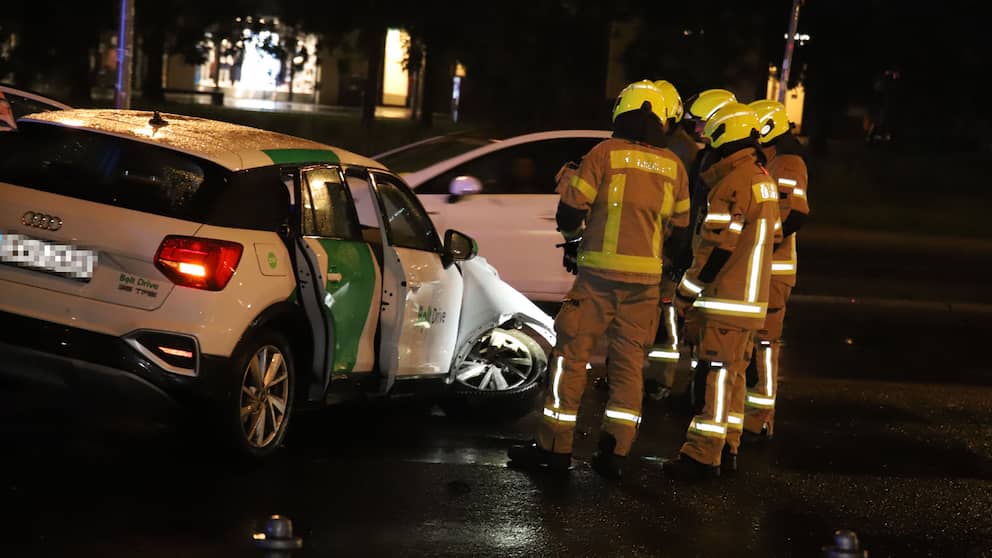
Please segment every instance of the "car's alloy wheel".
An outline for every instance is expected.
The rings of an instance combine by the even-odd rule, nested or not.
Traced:
[[[454,375],[455,381],[462,386],[480,391],[506,391],[515,389],[530,383],[540,371],[536,369],[538,363],[534,353],[535,346],[526,335],[514,330],[494,328],[479,338],[457,368]]]
[[[283,353],[274,345],[263,345],[257,349],[248,361],[242,376],[242,382],[240,394],[240,420],[245,440],[250,447],[257,449],[264,449],[274,442],[281,433],[290,407],[290,385],[289,366]]]

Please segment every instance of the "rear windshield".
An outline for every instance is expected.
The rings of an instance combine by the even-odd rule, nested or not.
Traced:
[[[215,164],[170,149],[89,131],[21,121],[18,131],[0,134],[0,181],[47,192],[148,213],[198,222],[208,222],[230,184],[233,173]]]

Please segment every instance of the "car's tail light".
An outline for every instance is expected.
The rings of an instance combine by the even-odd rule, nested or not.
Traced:
[[[169,235],[163,240],[155,256],[155,266],[173,282],[178,285],[213,291],[223,290],[236,270],[243,252],[243,246],[237,243],[219,240],[191,237]]]

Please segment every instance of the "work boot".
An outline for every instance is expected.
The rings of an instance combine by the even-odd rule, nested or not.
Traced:
[[[507,455],[510,460],[508,466],[515,468],[530,470],[546,470],[550,472],[567,472],[571,465],[571,453],[554,453],[540,447],[535,440],[525,444],[516,444],[508,448]]]
[[[738,456],[736,453],[732,453],[729,446],[725,445],[722,451],[720,470],[723,475],[733,475],[737,473],[738,469]]]
[[[768,442],[772,440],[773,436],[767,423],[763,425],[761,432],[755,433],[745,429],[742,433],[742,437],[741,439],[742,443],[753,444],[759,444]]]
[[[622,477],[622,473],[625,457],[615,454],[616,440],[612,435],[604,433],[601,436],[598,444],[599,448],[594,454],[591,460],[590,464],[594,471],[606,478],[612,480],[618,480]]]
[[[647,400],[661,401],[669,397],[672,393],[670,389],[653,378],[644,379],[644,399]]]
[[[718,466],[712,466],[699,462],[692,458],[682,453],[675,459],[667,460],[662,464],[662,468],[665,475],[673,479],[686,482],[698,482],[719,477],[722,469]]]

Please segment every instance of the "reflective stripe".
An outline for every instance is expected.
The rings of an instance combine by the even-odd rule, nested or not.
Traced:
[[[679,343],[678,331],[676,317],[676,310],[672,305],[668,305],[667,309],[670,331],[672,337],[672,341],[673,347],[678,347]]]
[[[664,219],[668,217],[672,214],[672,208],[674,200],[671,183],[667,182],[664,185],[664,197],[661,210],[655,223],[652,240],[652,255],[656,257],[660,257],[662,244]]]
[[[681,288],[683,287],[694,295],[697,295],[701,293],[703,289],[703,287],[696,285],[686,277],[684,275],[679,287]]]
[[[793,186],[793,187],[797,185],[797,181],[792,179],[783,178],[779,178],[777,183],[789,186]]]
[[[759,286],[761,275],[761,264],[763,248],[765,241],[767,229],[767,219],[762,218],[758,220],[758,229],[752,254],[749,264],[749,270],[747,294],[747,298],[748,302],[755,302],[757,299]]]
[[[731,232],[736,233],[740,233],[743,229],[743,223],[735,222],[734,222],[730,224],[728,228]]]
[[[776,220],[773,228],[777,231],[778,230],[782,228],[781,220]]]
[[[559,410],[560,406],[559,384],[563,371],[563,356],[557,356],[556,367],[553,382],[553,386],[554,408]]]
[[[582,234],[582,229],[581,227],[571,231],[562,231],[562,235],[564,239],[568,241],[573,240],[578,237]]]
[[[749,316],[759,316],[765,314],[767,305],[763,303],[755,304],[748,304],[739,302],[714,299],[697,299],[692,306],[706,310],[714,314]]]
[[[615,254],[617,249],[623,204],[626,175],[618,174],[612,177],[609,186],[607,206],[607,216],[604,233],[602,248],[603,254]]]
[[[769,397],[773,396],[773,378],[772,355],[772,347],[770,346],[765,347],[764,355],[766,372],[766,393]]]
[[[570,181],[570,185],[577,190],[590,201],[595,201],[597,194],[597,189],[589,183],[577,175],[573,175]]]
[[[795,265],[790,262],[786,263],[773,262],[772,267],[772,271],[774,272],[791,271],[795,271]]]
[[[677,167],[676,162],[663,156],[643,151],[635,150],[616,150],[610,152],[611,169],[625,169],[630,168],[663,175],[673,179],[677,177]]]
[[[622,411],[610,409],[606,409],[605,416],[610,419],[623,422],[629,422],[636,426],[641,422],[641,417],[635,413],[627,411]]]
[[[663,350],[658,349],[654,349],[649,352],[648,357],[650,360],[673,361],[678,361],[680,356],[679,352],[675,351]]]
[[[674,206],[674,213],[678,214],[686,212],[691,208],[691,200],[689,198],[676,202]]]
[[[747,402],[748,406],[762,408],[774,408],[775,400],[774,396],[771,398],[763,397],[759,395],[748,393],[747,396]]]
[[[662,263],[660,258],[614,254],[607,254],[600,252],[585,251],[579,253],[578,262],[580,266],[634,273],[660,275],[662,270]]]
[[[723,412],[725,392],[725,382],[727,374],[726,368],[721,368],[717,379],[716,404],[716,408],[714,418],[715,422],[719,423],[723,422]]]
[[[793,191],[793,195],[797,196],[798,197],[805,197],[805,194],[806,195],[804,190],[799,188],[795,188]]]
[[[729,214],[726,214],[710,213],[705,217],[704,222],[711,223],[729,223],[733,217]]]
[[[696,359],[692,359],[691,362],[691,368],[695,369],[696,368],[698,367],[698,362],[700,362]]]
[[[796,244],[793,237],[791,236],[784,241],[790,243],[790,255],[791,259],[787,260],[773,260],[772,267],[772,275],[794,275],[797,270],[797,261]]]
[[[744,417],[743,414],[730,413],[728,417],[728,431],[739,431],[743,430]]]
[[[577,414],[571,413],[567,413],[559,411],[555,411],[544,407],[544,416],[545,416],[559,422],[569,422],[573,423],[577,421]]]
[[[704,436],[711,437],[724,438],[726,435],[726,427],[721,424],[715,424],[705,421],[694,419],[691,423],[689,427],[690,430],[694,430],[698,433]]]

